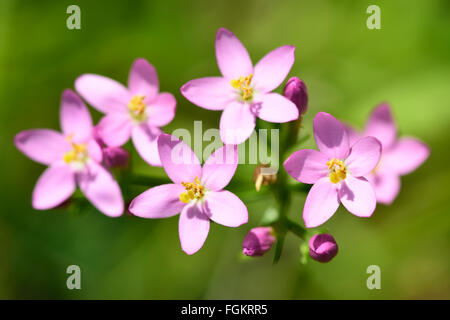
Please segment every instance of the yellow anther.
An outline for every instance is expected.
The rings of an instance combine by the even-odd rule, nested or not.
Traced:
[[[335,184],[346,178],[347,173],[347,169],[343,161],[335,158],[333,158],[326,163],[328,167],[329,171],[329,177],[331,182]]]
[[[231,86],[235,89],[239,90],[240,95],[241,95],[243,100],[251,100],[253,96],[253,89],[254,88],[250,87],[252,78],[254,76],[251,74],[245,77],[240,76],[238,79],[232,79],[230,82]]]
[[[77,144],[72,142],[72,150],[71,150],[67,152],[63,155],[63,159],[66,163],[70,163],[76,161],[78,161],[84,163],[87,159],[88,156],[87,151],[87,147],[85,143]]]
[[[141,115],[144,112],[146,108],[146,104],[144,102],[145,96],[141,95],[135,95],[130,101],[128,105],[129,110],[137,114],[137,115]]]
[[[181,182],[181,183],[185,188],[185,192],[181,193],[179,197],[180,201],[187,203],[192,200],[196,199],[198,200],[204,197],[204,187],[202,186],[200,181],[198,177],[195,177],[194,182]]]

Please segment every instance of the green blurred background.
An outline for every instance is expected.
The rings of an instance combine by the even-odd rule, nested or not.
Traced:
[[[0,5],[0,137],[2,161],[0,232],[0,298],[125,299],[313,299],[450,298],[449,164],[450,74],[450,1],[267,1],[107,1],[1,1]],[[58,128],[59,100],[64,88],[73,88],[74,79],[83,72],[98,73],[125,82],[132,62],[137,57],[146,57],[157,69],[162,90],[174,93],[178,102],[176,119],[164,129],[169,132],[177,128],[193,129],[193,120],[202,120],[204,129],[218,127],[220,113],[197,108],[182,97],[178,88],[192,78],[219,75],[214,53],[214,38],[218,27],[226,27],[235,33],[247,47],[254,62],[276,47],[286,44],[296,45],[296,61],[290,75],[302,77],[309,89],[310,105],[303,131],[310,134],[312,119],[317,111],[327,111],[361,129],[373,106],[382,101],[390,101],[401,133],[419,137],[431,147],[431,156],[421,168],[402,179],[402,191],[392,206],[379,206],[371,219],[360,219],[341,209],[325,225],[339,242],[340,253],[331,263],[322,264],[312,261],[305,266],[300,264],[299,239],[289,234],[280,263],[272,265],[272,252],[261,258],[246,260],[240,258],[241,241],[249,229],[257,225],[265,209],[274,204],[271,198],[248,203],[250,219],[248,224],[236,229],[213,225],[204,247],[192,257],[181,252],[178,236],[178,218],[147,220],[126,216],[116,219],[108,218],[87,205],[80,211],[59,209],[41,212],[31,209],[31,190],[44,167],[31,161],[16,150],[12,144],[15,133],[28,128]],[[66,267],[72,264],[80,265],[82,274],[82,290],[66,289]],[[71,3],[81,6],[81,30],[67,30],[66,9]],[[381,290],[368,290],[366,268],[373,263],[381,267]],[[381,30],[368,30],[366,9],[372,3],[381,7]],[[233,186],[251,186],[252,165],[242,165],[232,182]],[[162,175],[162,169],[151,168],[134,154],[133,165],[142,174]],[[288,216],[299,222],[305,196],[297,195]],[[135,196],[146,188],[128,187],[126,194]],[[91,112],[97,120],[100,115],[91,108]],[[305,146],[314,146],[310,138]]]

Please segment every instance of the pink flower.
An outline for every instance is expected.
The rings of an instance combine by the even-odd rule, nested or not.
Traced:
[[[243,254],[250,256],[262,256],[268,251],[269,251],[276,240],[275,234],[273,228],[269,226],[270,227],[257,227],[250,230],[245,237],[242,244],[243,250]]]
[[[23,131],[15,136],[14,143],[19,150],[34,161],[47,165],[49,166],[40,177],[33,191],[32,204],[35,209],[44,210],[56,207],[70,197],[78,185],[88,200],[100,211],[109,216],[114,217],[122,215],[124,205],[120,188],[112,175],[99,164],[102,160],[102,151],[93,137],[93,129],[92,120],[88,110],[80,98],[73,91],[66,89],[62,95],[60,119],[62,130],[62,134],[56,131],[48,129],[36,129]]]
[[[398,194],[400,190],[400,176],[408,174],[415,170],[428,158],[430,151],[428,147],[422,142],[417,139],[411,137],[397,138],[397,129],[391,113],[389,105],[384,103],[375,108],[370,117],[363,135],[347,126],[347,131],[351,141],[356,141],[364,136],[372,136],[378,139],[382,145],[382,155],[380,161],[374,170],[369,173],[366,177],[373,185],[376,194],[377,202],[385,204],[391,204]]]
[[[298,116],[298,110],[295,104],[281,95],[270,92],[280,85],[288,74],[295,60],[294,53],[295,47],[287,45],[276,49],[266,55],[253,67],[249,54],[237,37],[226,29],[222,28],[217,31],[215,46],[217,62],[223,77],[210,77],[192,80],[185,84],[181,89],[181,93],[191,102],[203,108],[211,110],[223,110],[220,121],[220,127],[221,139],[227,144],[238,144],[244,142],[254,131],[256,116],[266,121],[280,123],[296,120]]]
[[[130,71],[127,88],[114,80],[96,74],[83,74],[75,80],[75,88],[84,99],[101,112],[106,114],[99,124],[99,133],[104,142],[109,146],[116,147],[121,146],[127,142],[131,136],[134,145],[142,158],[150,164],[156,166],[161,166],[157,148],[157,138],[161,132],[160,127],[167,125],[174,117],[176,105],[176,101],[173,95],[169,93],[159,93],[159,84],[155,68],[143,58],[135,60]]]
[[[295,179],[303,183],[314,184],[307,197],[303,212],[303,217],[306,227],[310,228],[318,226],[327,221],[335,212],[341,202],[350,213],[360,217],[370,217],[375,209],[376,203],[375,194],[373,188],[364,176],[375,168],[379,160],[381,152],[381,145],[378,140],[372,137],[366,137],[350,146],[348,137],[343,125],[332,116],[320,111],[314,118],[313,127],[314,135],[319,151],[308,149],[296,151],[285,161],[284,166],[287,172]]]
[[[319,262],[325,263],[330,261],[337,255],[338,251],[338,246],[333,236],[325,233],[326,234],[317,234],[311,237],[308,243],[309,245],[309,253],[311,258]]]
[[[189,254],[193,254],[201,248],[207,237],[210,225],[210,219],[217,223],[230,227],[237,227],[247,222],[248,214],[246,206],[239,198],[229,191],[222,190],[232,178],[237,167],[238,157],[236,146],[228,145],[216,150],[206,161],[202,169],[198,159],[191,149],[183,142],[171,135],[161,134],[158,140],[158,144],[162,165],[168,176],[175,183],[158,186],[146,191],[134,199],[130,205],[129,211],[135,215],[144,218],[166,218],[181,212],[179,220],[179,233],[182,250]]]

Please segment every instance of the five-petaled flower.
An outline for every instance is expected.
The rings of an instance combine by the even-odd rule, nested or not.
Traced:
[[[373,185],[378,203],[391,204],[398,194],[400,190],[400,176],[408,174],[415,170],[428,158],[430,151],[428,147],[422,142],[415,138],[409,137],[405,137],[397,139],[397,129],[388,104],[383,103],[374,109],[369,119],[365,130],[362,134],[347,126],[346,128],[351,142],[356,141],[364,136],[372,136],[377,138],[382,144],[382,155],[380,161],[374,170],[369,173],[366,177]]]
[[[194,152],[182,141],[171,135],[161,134],[158,140],[158,145],[162,166],[173,183],[157,186],[146,191],[134,199],[130,205],[129,211],[135,215],[144,218],[163,218],[170,217],[181,212],[179,220],[179,235],[182,249],[188,254],[194,254],[202,247],[208,235],[210,224],[210,219],[219,224],[230,227],[237,227],[247,222],[248,214],[246,206],[236,195],[223,189],[229,182],[233,176],[237,167],[238,159],[237,147],[233,145],[226,145],[216,150],[206,161],[202,168]]]
[[[371,216],[376,206],[376,200],[374,191],[370,183],[364,177],[376,167],[381,155],[381,144],[375,137],[366,137],[359,140],[351,146],[346,131],[343,125],[331,115],[320,111],[314,118],[313,127],[314,137],[319,150],[307,149],[296,151],[285,161],[284,166],[287,172],[295,179],[303,183],[314,184],[309,192],[304,206],[303,217],[305,224],[309,228],[319,226],[328,220],[342,203],[347,210],[356,216],[367,217]]]
[[[294,53],[295,47],[287,45],[278,48],[269,53],[264,57],[253,67],[250,57],[246,49],[234,34],[222,27],[217,33],[215,44],[217,62],[223,77],[209,77],[192,80],[185,84],[181,89],[182,94],[191,102],[203,108],[211,110],[223,110],[220,121],[220,132],[222,141],[226,144],[238,144],[244,142],[251,134],[255,127],[256,116],[268,122],[282,123],[296,120],[300,114],[294,103],[279,94],[270,92],[280,85],[288,74],[295,60]]]
[[[161,132],[160,127],[164,126],[171,122],[175,114],[176,101],[173,95],[169,93],[159,93],[159,83],[155,68],[144,59],[140,58],[134,61],[128,79],[128,88],[109,78],[93,74],[83,74],[75,80],[75,88],[82,97],[95,108],[106,114],[98,125],[100,136],[108,146],[116,147],[125,144],[131,136],[134,145],[142,158],[152,165],[161,166],[157,148],[157,138]]]
[[[75,190],[77,184],[88,200],[101,212],[112,217],[120,216],[123,212],[124,204],[119,186],[110,173],[100,165],[102,158],[102,151],[93,136],[93,129],[92,120],[87,108],[80,98],[72,91],[67,89],[63,93],[62,97],[60,118],[62,133],[49,129],[36,129],[23,131],[15,136],[14,143],[19,150],[33,160],[49,166],[39,179],[33,191],[32,204],[35,209],[42,210],[53,208],[59,205],[71,196]]]

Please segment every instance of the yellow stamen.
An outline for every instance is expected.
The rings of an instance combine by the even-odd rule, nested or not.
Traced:
[[[335,184],[343,180],[345,180],[347,173],[347,169],[343,161],[335,158],[333,158],[326,163],[328,167],[330,175],[329,176],[331,182]]]
[[[72,150],[67,152],[63,155],[63,159],[66,163],[70,163],[75,161],[84,162],[86,161],[88,156],[87,151],[87,147],[85,143],[77,144],[72,142]]]
[[[141,122],[145,120],[147,116],[146,113],[147,106],[144,101],[145,97],[146,96],[140,95],[135,95],[130,101],[128,105],[129,112],[133,119],[134,119],[139,122]]]
[[[242,96],[243,100],[251,100],[253,96],[253,88],[250,87],[251,82],[253,75],[254,74],[251,74],[245,77],[240,76],[238,79],[232,79],[230,82],[231,86],[235,89],[239,90],[240,95]]]
[[[180,194],[179,198],[180,200],[181,201],[185,203],[189,203],[190,201],[195,199],[199,200],[199,199],[203,198],[205,191],[198,177],[195,177],[195,178],[194,182],[181,182],[181,184],[185,187],[186,191]]]

